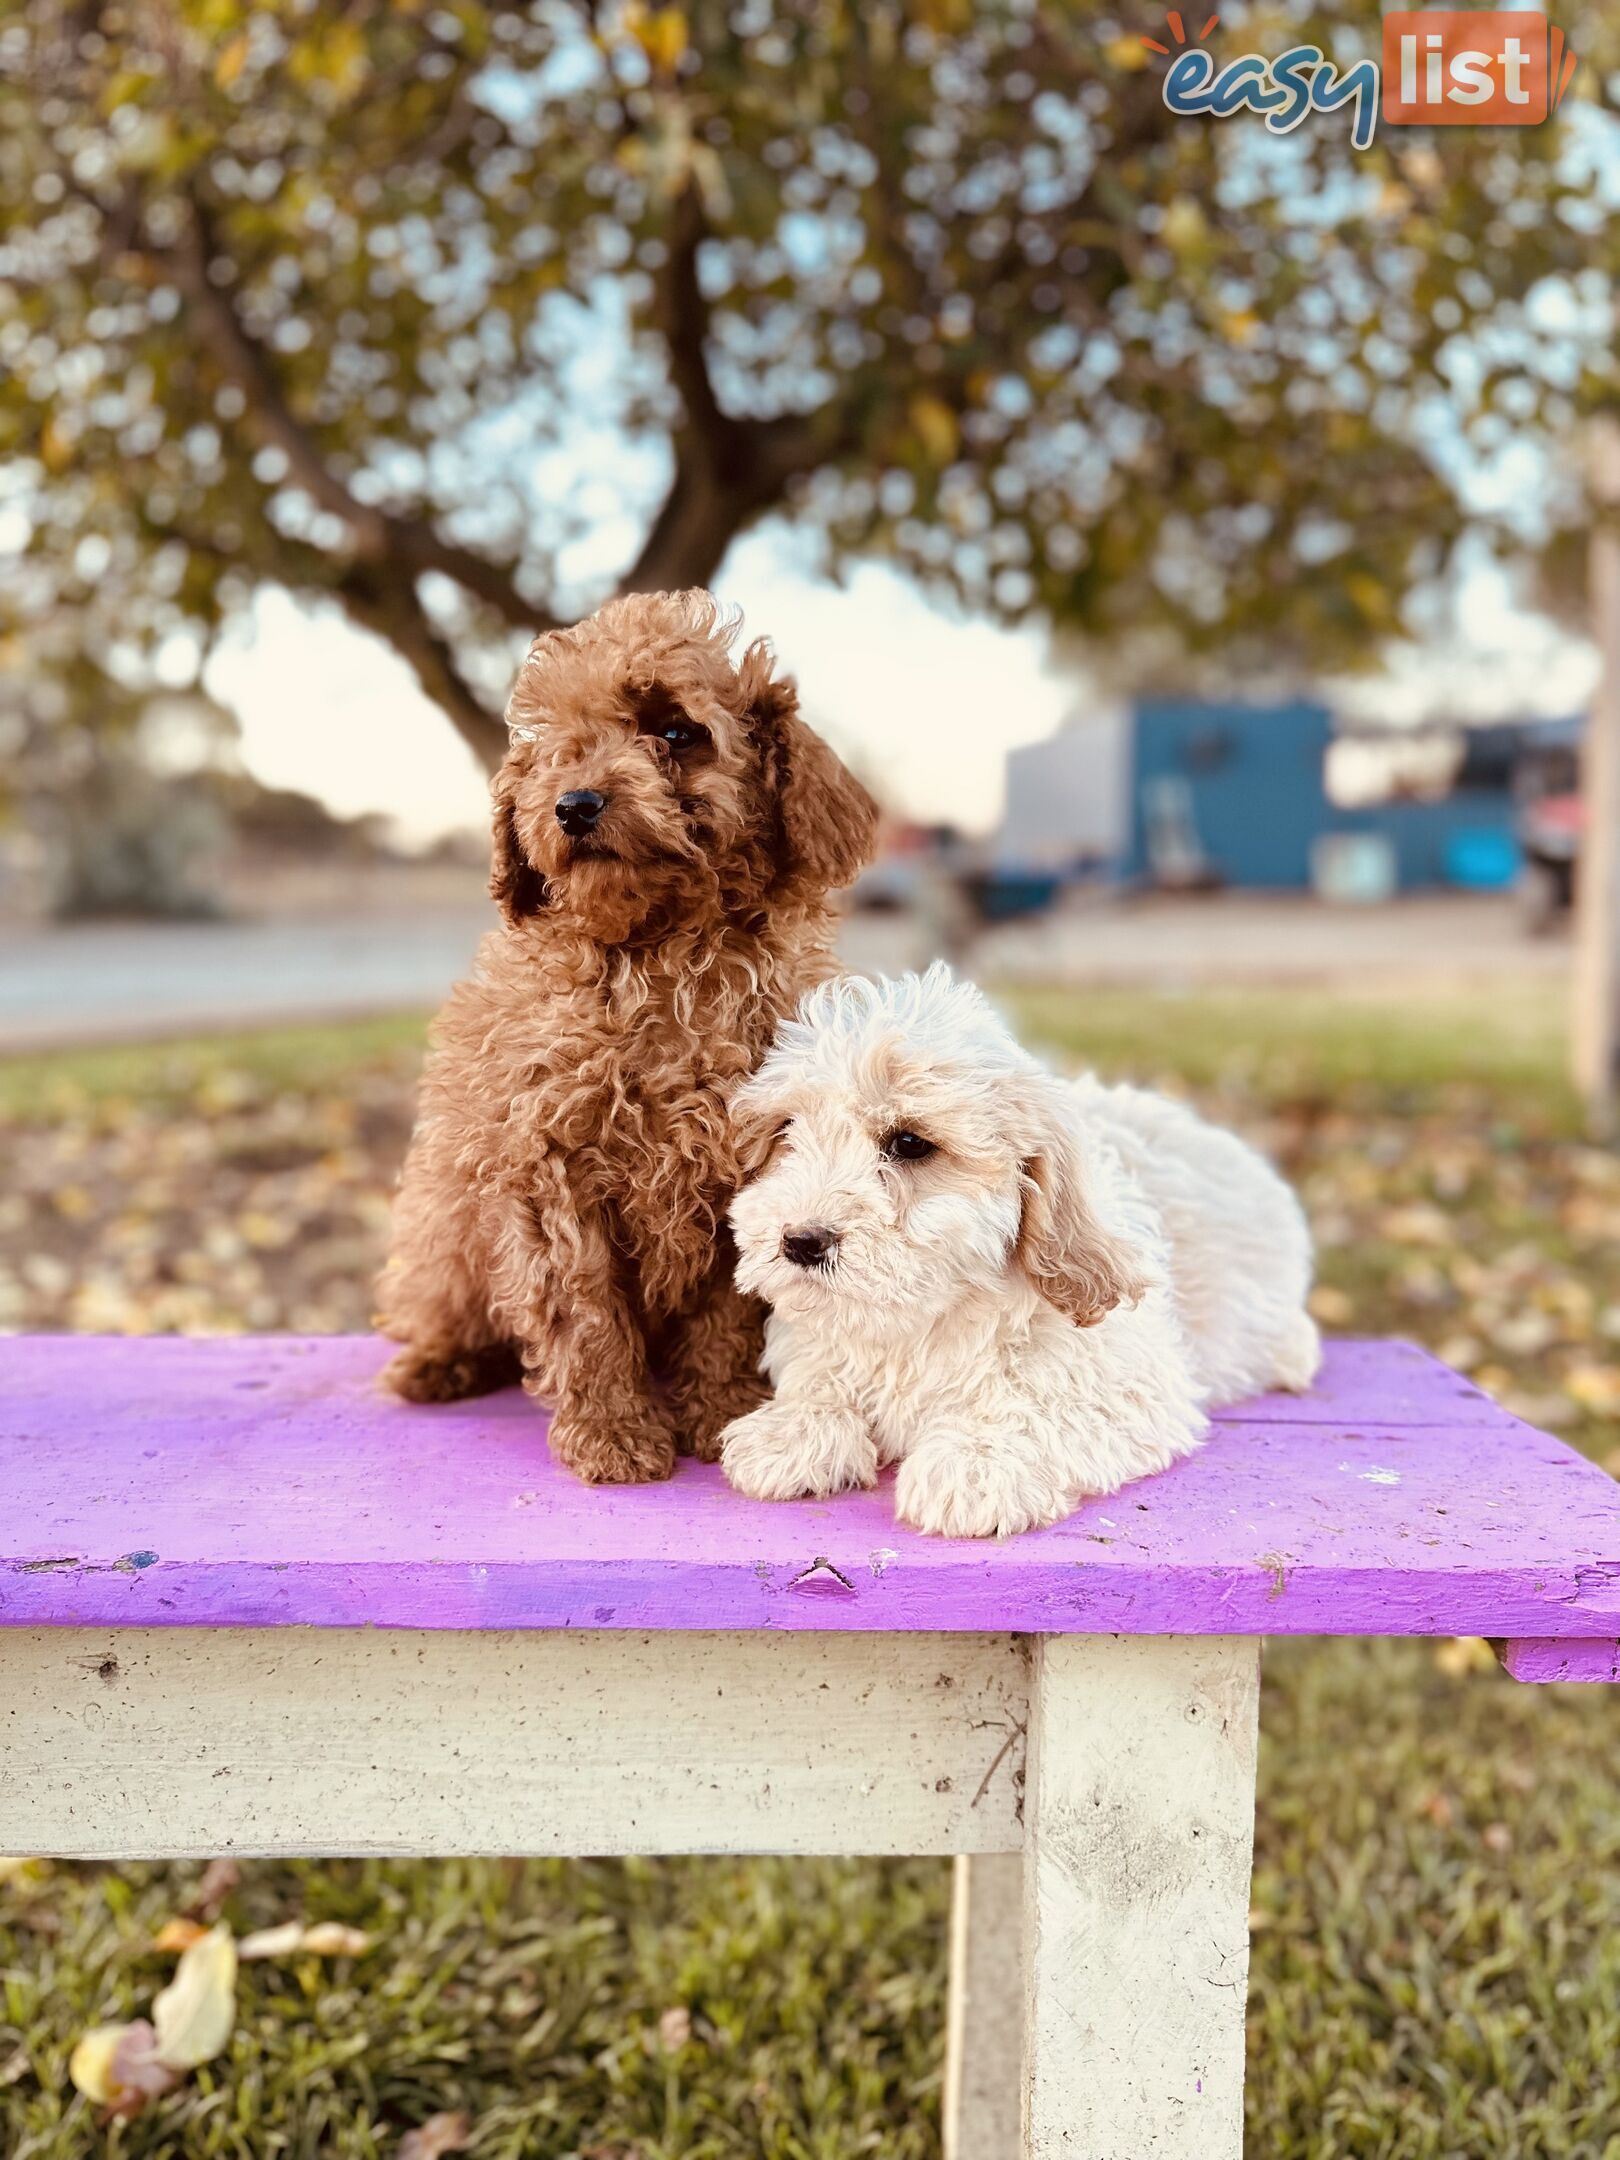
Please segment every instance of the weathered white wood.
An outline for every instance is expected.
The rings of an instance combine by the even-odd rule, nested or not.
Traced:
[[[0,1850],[112,1858],[255,1854],[592,1854],[774,1851],[891,1854],[1009,1851],[1023,1842],[1017,1804],[1028,1687],[1028,1652],[1014,1636],[531,1631],[426,1632],[274,1629],[0,1630]]]
[[[943,2109],[943,2160],[1016,2160],[1019,2147],[1024,1994],[1023,1937],[1023,1860],[1021,1854],[958,1855],[953,1882],[946,2064]]]
[[[1024,2160],[1237,2160],[1242,2150],[1242,2094],[1260,1646],[1253,1638],[1131,1638],[1041,1637],[1034,1654],[1026,1793]]]

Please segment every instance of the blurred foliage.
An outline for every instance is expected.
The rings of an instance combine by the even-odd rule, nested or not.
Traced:
[[[689,5],[453,0],[18,0],[0,31],[0,538],[25,558],[4,602],[12,623],[66,610],[85,650],[130,677],[159,649],[196,651],[261,580],[332,598],[395,645],[483,755],[519,636],[602,598],[604,535],[622,534],[621,581],[645,587],[708,580],[737,531],[782,506],[825,533],[834,562],[872,550],[1004,617],[1029,612],[1158,655],[1200,644],[1322,664],[1369,656],[1466,522],[1458,477],[1556,442],[1614,389],[1612,182],[1620,21],[1596,0],[1558,11],[1583,65],[1563,116],[1541,129],[1388,130],[1358,155],[1340,115],[1272,140],[1257,123],[1172,120],[1138,18],[1022,0],[691,0]],[[1342,66],[1376,45],[1378,9],[1280,0],[1228,17],[1218,52],[1316,38]],[[1578,488],[1552,475],[1553,519],[1579,520]]]

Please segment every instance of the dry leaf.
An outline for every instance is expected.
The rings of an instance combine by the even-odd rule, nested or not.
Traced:
[[[205,1923],[211,1923],[218,1918],[221,1907],[238,1886],[241,1876],[240,1866],[234,1859],[221,1857],[212,1860],[206,1868],[196,1891],[186,1908],[189,1913]]]
[[[301,1947],[305,1933],[302,1923],[294,1921],[253,1932],[242,1938],[237,1947],[239,1960],[248,1962],[280,1958],[295,1954]]]
[[[308,1925],[294,1921],[251,1933],[237,1945],[239,1959],[246,1961],[261,1961],[303,1954],[331,1956],[359,1956],[369,1949],[372,1938],[364,1932],[332,1921]]]
[[[26,2046],[19,2045],[0,2062],[0,2090],[20,2081],[30,2068],[30,2059]]]
[[[472,2123],[464,2111],[438,2113],[404,2135],[397,2150],[397,2160],[439,2160],[439,2156],[465,2150],[470,2142]]]
[[[1318,1283],[1309,1296],[1309,1307],[1315,1318],[1325,1326],[1340,1327],[1348,1325],[1354,1317],[1354,1303],[1345,1292],[1335,1286]]]
[[[69,2061],[69,2075],[76,2088],[94,2103],[120,2115],[133,2116],[148,2100],[170,2090],[178,2080],[175,2071],[158,2057],[153,2025],[144,2020],[94,2027],[80,2039]]]
[[[161,2061],[176,2069],[191,2069],[217,2056],[228,2043],[235,2019],[236,1948],[228,1927],[221,1922],[183,1953],[173,1981],[157,1996],[152,2010]]]
[[[1478,1638],[1453,1638],[1441,1641],[1434,1653],[1434,1662],[1437,1668],[1450,1677],[1462,1677],[1471,1672],[1494,1671],[1498,1662],[1488,1641]]]
[[[182,1953],[202,1939],[207,1931],[198,1921],[184,1917],[179,1917],[169,1920],[152,1940],[153,1951],[165,1953]]]
[[[303,1930],[301,1949],[307,1953],[330,1956],[359,1956],[370,1947],[370,1937],[363,1931],[334,1922],[315,1923]]]
[[[47,1872],[48,1863],[35,1858],[18,1856],[0,1856],[0,1887],[30,1882]]]
[[[691,2038],[691,2019],[689,2010],[684,2005],[674,2005],[664,2011],[659,2018],[658,2036],[661,2049],[666,2053],[675,2053],[685,2046]]]

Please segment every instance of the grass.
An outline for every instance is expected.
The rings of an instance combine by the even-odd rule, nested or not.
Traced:
[[[1500,999],[1469,989],[1413,1001],[1266,990],[1147,995],[1113,988],[1078,992],[1035,986],[1009,985],[1001,994],[1028,1039],[1121,1076],[1173,1081],[1195,1091],[1221,1087],[1249,1092],[1268,1104],[1427,1103],[1451,1097],[1459,1087],[1491,1092],[1498,1113],[1525,1113],[1558,1131],[1575,1131],[1579,1109],[1566,1073],[1564,993],[1561,986],[1531,979]]]
[[[925,2160],[937,2153],[947,1868],[932,1862],[250,1863],[223,1908],[238,1932],[297,1916],[346,1920],[374,1937],[364,1958],[245,1968],[232,2050],[135,2122],[101,2130],[66,2081],[67,2052],[88,2023],[141,2012],[169,1969],[150,1936],[197,1895],[199,1868],[62,1866],[0,1886],[0,2154],[7,2160],[214,2160],[374,2160],[432,2113],[464,2109],[481,2160]],[[1422,1643],[1288,1642],[1267,1653],[1255,1891],[1247,2151],[1262,2160],[1620,2160],[1620,1692],[1516,1688],[1468,1656]],[[1428,1339],[1620,1469],[1620,1163],[1578,1142],[1551,1000],[1452,998],[1419,1009],[1268,993],[1171,998],[1014,988],[1008,997],[1031,1036],[1115,1072],[1170,1080],[1267,1140],[1307,1196],[1333,1324]],[[26,1325],[88,1324],[122,1285],[131,1325],[361,1325],[387,1184],[403,1135],[420,1022],[406,1020],[0,1064],[0,1151],[13,1165],[0,1205],[0,1262],[12,1254]]]
[[[108,1104],[135,1103],[158,1109],[185,1104],[202,1088],[244,1074],[263,1090],[290,1088],[316,1093],[345,1084],[357,1070],[385,1063],[407,1073],[413,1071],[426,1034],[424,1016],[409,1014],[143,1043],[98,1046],[0,1059],[0,1118],[54,1117]]]

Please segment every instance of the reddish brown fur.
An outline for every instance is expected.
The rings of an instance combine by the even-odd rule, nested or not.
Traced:
[[[732,666],[730,629],[707,593],[632,596],[535,643],[507,709],[513,745],[495,780],[492,891],[504,915],[436,1021],[380,1295],[379,1325],[403,1345],[387,1376],[407,1399],[436,1402],[515,1379],[554,1404],[553,1450],[585,1479],[624,1482],[668,1476],[678,1447],[712,1458],[723,1426],[760,1399],[761,1308],[734,1289],[724,1207],[739,1178],[725,1110],[728,1086],[758,1063],[780,1018],[833,966],[829,891],[849,882],[869,856],[876,821],[872,799],[798,717],[795,692],[756,643]],[[564,834],[553,810],[559,793],[582,787],[610,799],[586,851]],[[671,714],[707,729],[712,746],[675,754],[651,733]]]

